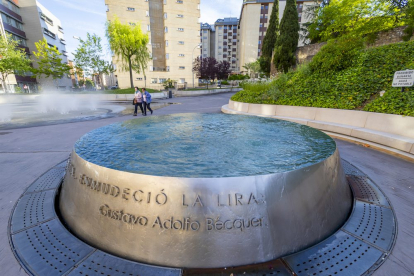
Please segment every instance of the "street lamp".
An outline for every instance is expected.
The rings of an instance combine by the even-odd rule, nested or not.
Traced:
[[[193,56],[194,52],[195,49],[202,46],[202,44],[200,43],[193,49],[192,54],[192,70],[193,84],[193,88],[195,88],[194,79],[194,71],[193,64],[194,60]]]

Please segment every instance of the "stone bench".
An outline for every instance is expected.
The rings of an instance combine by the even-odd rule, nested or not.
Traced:
[[[230,100],[228,105],[223,106],[222,110],[224,113],[253,115],[270,117],[295,122],[319,129],[330,134],[337,134],[359,140],[370,142],[400,151],[410,155],[414,154],[414,117],[359,111],[309,107],[257,104],[235,102]]]

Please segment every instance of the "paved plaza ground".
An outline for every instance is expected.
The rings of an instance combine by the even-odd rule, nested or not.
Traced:
[[[43,173],[60,162],[68,158],[74,144],[80,137],[91,130],[108,124],[136,118],[132,114],[95,120],[78,121],[69,123],[4,130],[0,130],[0,275],[27,275],[15,258],[10,248],[7,231],[8,220],[13,207],[20,196],[29,185]],[[360,169],[368,175],[383,191],[389,198],[396,213],[398,224],[397,241],[391,255],[385,262],[373,275],[381,275],[414,275],[414,163],[377,151],[337,139],[341,157]],[[163,103],[176,103],[156,110],[152,116],[179,113],[219,113],[222,106],[228,103],[231,93],[225,93],[216,95],[156,100]]]

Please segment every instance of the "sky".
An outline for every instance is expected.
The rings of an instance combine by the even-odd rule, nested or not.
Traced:
[[[78,46],[78,41],[74,36],[86,39],[86,33],[94,33],[101,37],[103,41],[103,46],[109,58],[109,47],[105,35],[106,8],[103,0],[38,0],[42,5],[57,17],[61,21],[61,25],[64,30],[64,36],[67,43],[66,50],[68,53],[69,59],[73,59],[73,53]],[[201,15],[200,22],[213,24],[217,19],[227,17],[239,17],[243,0],[200,0],[200,7]]]

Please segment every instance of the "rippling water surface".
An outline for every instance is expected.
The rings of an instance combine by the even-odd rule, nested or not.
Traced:
[[[149,175],[196,178],[226,177],[260,175],[289,171],[305,167],[323,160],[333,154],[336,148],[335,142],[328,135],[309,127],[285,121],[258,117],[221,114],[177,114],[175,115],[147,117],[109,125],[92,131],[79,139],[75,145],[75,151],[79,156],[88,161],[98,165],[117,170]]]

